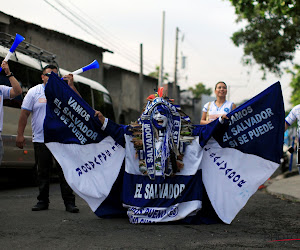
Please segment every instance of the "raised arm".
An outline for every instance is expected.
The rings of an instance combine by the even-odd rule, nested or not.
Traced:
[[[102,113],[99,111],[95,111],[95,115],[93,116],[98,117],[98,118],[102,125],[102,127],[101,129],[107,133],[109,135],[119,144],[124,147],[125,147],[125,139],[124,135],[128,132],[128,126],[118,124],[109,119],[104,117]]]
[[[81,97],[80,93],[79,93],[74,84],[73,74],[69,74],[64,76],[63,75],[63,80],[67,80],[68,84],[70,87],[71,88],[72,88],[75,93],[76,93]]]
[[[3,69],[11,84],[12,88],[10,91],[10,98],[13,98],[21,94],[22,92],[22,91],[21,87],[19,83],[10,70],[8,63],[5,61],[3,61],[1,65],[2,70]]]

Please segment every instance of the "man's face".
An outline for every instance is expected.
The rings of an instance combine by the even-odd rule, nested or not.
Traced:
[[[153,112],[154,112],[152,117],[152,121],[155,127],[160,130],[163,129],[165,129],[167,125],[168,119],[167,114],[168,116],[168,112],[167,108],[164,107],[160,105],[158,106],[157,106]]]
[[[50,75],[52,71],[56,74],[58,74],[58,73],[57,69],[52,69],[49,68],[45,69],[41,77],[42,77],[42,80],[44,84],[46,84],[49,78],[49,74]]]

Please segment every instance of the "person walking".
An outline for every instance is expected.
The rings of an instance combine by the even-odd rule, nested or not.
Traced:
[[[37,204],[32,207],[32,211],[36,211],[47,210],[50,202],[49,197],[50,171],[53,163],[53,157],[50,151],[44,143],[44,137],[43,124],[46,113],[46,105],[47,101],[45,95],[45,86],[52,71],[53,72],[58,75],[58,70],[56,66],[52,65],[48,65],[43,68],[43,73],[41,76],[43,83],[30,88],[24,99],[22,104],[18,127],[16,142],[17,147],[23,148],[25,144],[24,131],[27,124],[27,120],[32,112],[32,117],[31,121],[32,125],[32,142],[33,140],[38,176],[39,193],[37,197],[38,201]],[[75,196],[72,190],[65,180],[61,167],[55,159],[60,181],[61,194],[65,204],[66,211],[73,213],[78,213],[79,211],[75,204]],[[68,82],[68,85],[78,94],[79,94],[74,85],[73,80],[73,75],[70,74],[62,78]]]
[[[226,100],[227,90],[227,86],[224,81],[219,81],[215,86],[215,90],[216,100],[205,104],[202,111],[203,111],[201,119],[200,124],[203,125],[207,124],[220,117],[222,118],[220,119],[228,119],[226,115],[234,109],[236,108],[236,105],[232,102]]]
[[[296,140],[297,160],[296,164],[300,175],[300,155],[299,140],[299,136],[300,130],[299,132],[300,124],[300,104],[299,104],[295,106],[294,106],[285,119],[285,132],[296,120],[297,122],[297,138]],[[290,146],[289,152],[294,152],[295,149],[291,147]]]
[[[11,85],[11,87],[7,86],[1,84],[0,87],[0,166],[1,164],[4,152],[3,147],[3,143],[1,135],[3,127],[3,100],[6,99],[12,99],[21,94],[22,93],[22,89],[19,83],[12,72],[11,72],[9,67],[8,62],[2,60],[1,67],[9,81]]]
[[[298,127],[300,127],[300,104],[299,104],[295,106],[294,106],[287,116],[286,115],[285,122],[285,130],[287,130],[289,126],[291,126],[296,120],[298,123]]]

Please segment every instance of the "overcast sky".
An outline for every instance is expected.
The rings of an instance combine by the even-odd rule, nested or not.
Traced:
[[[289,103],[291,89],[289,85],[291,77],[285,73],[281,79],[272,74],[268,74],[266,81],[261,80],[262,74],[258,69],[257,65],[251,68],[242,65],[241,61],[243,54],[243,49],[235,46],[230,38],[233,33],[241,28],[243,24],[237,24],[234,9],[228,0],[146,0],[112,0],[106,1],[94,0],[11,0],[0,6],[3,12],[26,21],[31,22],[46,28],[55,30],[100,46],[114,52],[114,54],[104,53],[104,62],[125,68],[135,72],[139,72],[139,54],[140,44],[143,43],[144,67],[144,75],[154,70],[156,65],[160,65],[161,57],[162,23],[162,14],[165,10],[164,71],[170,75],[170,80],[173,80],[175,64],[175,45],[176,27],[179,27],[178,62],[178,83],[182,90],[201,82],[207,86],[213,88],[216,82],[222,80],[230,86],[229,95],[230,100],[237,103],[254,96],[275,82],[281,81],[286,109],[292,107]],[[181,55],[186,56],[186,69],[181,69]],[[67,69],[72,71],[77,69]]]

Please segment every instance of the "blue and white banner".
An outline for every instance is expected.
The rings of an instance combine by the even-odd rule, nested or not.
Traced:
[[[50,77],[45,89],[47,101],[47,106],[46,117],[44,123],[44,139],[47,146],[62,167],[67,182],[74,191],[87,202],[94,212],[108,196],[114,183],[118,177],[121,167],[125,152],[124,148],[119,145],[109,136],[100,129],[102,125],[94,115],[95,111],[64,82],[53,73]]]
[[[284,132],[284,107],[280,83],[279,81],[255,97],[240,106],[227,115],[230,121],[214,132],[213,136],[204,147],[204,155],[201,165],[203,173],[203,179],[207,193],[214,208],[219,217],[226,223],[230,223],[252,195],[257,191],[258,187],[262,184],[272,175],[279,165],[282,152]]]
[[[279,165],[282,150],[284,123],[284,110],[281,90],[279,82],[273,85],[257,96],[239,107],[228,115],[230,119],[221,126],[217,120],[205,126],[196,125],[193,133],[195,137],[194,141],[186,147],[183,160],[184,166],[182,170],[172,176],[166,176],[155,166],[155,179],[153,180],[139,171],[139,161],[132,143],[132,138],[127,126],[116,124],[109,120],[103,132],[101,129],[102,125],[94,115],[94,110],[61,80],[52,73],[46,86],[47,112],[44,124],[45,142],[62,167],[67,181],[74,191],[87,202],[96,215],[101,217],[109,215],[119,214],[127,210],[127,214],[131,223],[141,223],[164,222],[196,218],[201,213],[203,198],[203,182],[212,205],[218,216],[226,223],[230,223],[251,196],[264,181],[268,179]]]
[[[162,169],[155,171],[155,179],[151,180],[148,176],[142,175],[138,167],[138,160],[135,156],[135,150],[131,141],[131,135],[125,135],[126,147],[126,155],[125,172],[123,178],[123,187],[126,192],[123,196],[123,201],[124,207],[128,208],[128,215],[131,223],[143,223],[166,222],[181,220],[187,217],[194,217],[202,207],[202,202],[203,188],[200,165],[203,156],[203,152],[198,142],[197,137],[187,148],[183,159],[184,167],[182,170],[171,177],[165,177]]]

